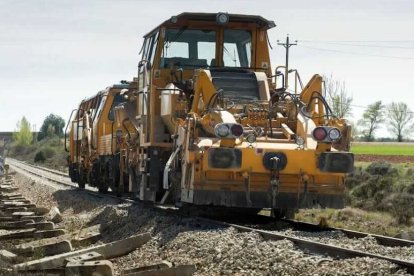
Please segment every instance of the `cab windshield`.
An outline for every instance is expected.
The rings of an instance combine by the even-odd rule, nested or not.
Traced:
[[[182,28],[183,29],[167,29],[165,33],[165,37],[163,51],[160,63],[160,68],[170,68],[174,66],[178,66],[184,68],[202,68],[210,66],[215,63],[216,49],[216,32],[213,30],[198,30]]]
[[[206,29],[201,30],[183,28],[179,29],[166,29],[162,56],[160,62],[160,68],[170,68],[174,66],[178,66],[184,68],[197,68],[214,67],[218,66],[216,59],[216,31]],[[223,33],[223,55],[222,66],[229,67],[247,68],[251,67],[252,45],[252,36],[250,31],[246,30],[225,29]]]
[[[224,31],[223,60],[224,66],[229,67],[240,67],[249,68],[251,63],[252,40],[251,33],[245,30],[241,30],[225,29]]]

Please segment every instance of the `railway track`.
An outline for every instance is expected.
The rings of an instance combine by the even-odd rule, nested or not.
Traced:
[[[200,217],[194,218],[205,223],[227,227],[232,227],[241,232],[255,232],[259,234],[266,240],[288,240],[295,244],[298,248],[308,253],[329,256],[335,259],[339,259],[361,257],[373,258],[387,261],[407,270],[408,273],[414,274],[414,262],[411,260],[404,260],[384,255],[361,251],[315,241],[305,238],[292,236],[267,229],[263,230],[259,224],[254,227],[242,225],[225,221]],[[387,247],[407,247],[414,248],[414,242],[412,241],[377,235],[339,228],[323,228],[314,224],[290,220],[283,220],[296,230],[315,232],[324,231],[339,231],[349,238],[359,239],[369,237],[375,238],[378,244]],[[45,178],[59,185],[63,185],[67,188],[77,189],[77,185],[70,182],[70,179],[61,172],[12,160],[7,160],[11,166],[42,178]],[[101,194],[92,188],[87,187],[86,192],[94,196],[103,197],[111,197],[124,202],[137,203],[129,198],[120,198],[110,194]],[[182,215],[177,210],[156,206],[156,208],[162,211]],[[263,218],[267,220],[270,218]]]

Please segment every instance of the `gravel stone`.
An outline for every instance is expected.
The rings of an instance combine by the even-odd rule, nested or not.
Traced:
[[[101,243],[117,240],[145,232],[151,232],[153,239],[146,244],[127,255],[112,260],[116,275],[121,275],[123,269],[156,264],[164,260],[177,264],[196,264],[196,275],[408,275],[405,271],[386,261],[368,258],[358,258],[339,260],[319,255],[311,255],[296,248],[294,244],[288,240],[266,241],[258,234],[253,232],[239,232],[231,227],[220,227],[200,222],[192,218],[182,217],[146,207],[142,204],[120,204],[117,200],[104,197],[95,197],[77,190],[60,189],[40,179],[32,180],[18,174],[15,176],[16,184],[24,196],[40,206],[60,208],[64,222],[59,223],[67,229],[78,229],[99,224],[103,238]],[[358,249],[365,251],[389,254],[393,256],[412,260],[414,248],[392,248],[378,245],[372,237],[361,239],[349,239],[339,232],[327,232],[313,233],[288,230],[283,232],[285,234]]]

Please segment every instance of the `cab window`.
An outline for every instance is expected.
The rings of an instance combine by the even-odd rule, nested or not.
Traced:
[[[117,94],[114,98],[114,99],[109,112],[108,118],[110,121],[114,121],[114,109],[116,106],[124,101],[123,97],[119,94]]]
[[[158,39],[158,32],[155,33],[145,39],[143,47],[143,52],[142,59],[145,60],[149,61],[152,65],[154,59],[155,53],[157,47]]]
[[[210,66],[213,63],[215,63],[216,49],[216,32],[213,30],[200,30],[183,28],[181,29],[167,29],[165,32],[165,37],[160,65],[161,68],[170,68],[174,66],[178,66],[184,68],[197,68]]]
[[[252,39],[251,32],[244,30],[224,29],[223,62],[225,67],[240,67],[249,68],[251,65]]]

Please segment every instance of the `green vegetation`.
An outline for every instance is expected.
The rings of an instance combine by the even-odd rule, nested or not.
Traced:
[[[405,102],[392,102],[388,107],[388,117],[389,123],[388,128],[391,133],[397,137],[397,141],[400,142],[414,131],[414,125],[413,121],[414,117],[414,113],[413,113]]]
[[[15,133],[13,136],[13,138],[17,145],[22,146],[22,147],[27,146],[31,144],[33,140],[33,136],[31,130],[31,126],[27,119],[24,117],[19,121],[18,121],[16,126],[17,128]]]
[[[385,155],[414,155],[414,144],[410,144],[402,143],[404,144],[390,143],[353,143],[351,147],[351,151],[356,154],[362,154]]]
[[[364,141],[372,141],[374,140],[374,136],[376,131],[384,121],[384,114],[383,110],[385,107],[380,100],[368,106],[366,110],[364,111],[362,119],[359,120],[358,124],[363,128],[362,132]]]
[[[346,182],[347,190],[347,197],[348,201],[351,206],[367,210],[390,212],[396,218],[398,223],[409,224],[412,216],[414,216],[414,209],[411,207],[414,206],[414,182],[411,165],[400,165],[394,166],[389,163],[383,162],[373,162],[365,168],[357,167],[354,173],[349,176]]]
[[[375,162],[371,163],[358,163],[354,173],[349,176],[346,182],[346,202],[347,208],[341,210],[327,209],[314,209],[302,210],[296,215],[296,219],[315,223],[319,223],[323,217],[327,222],[329,226],[353,229],[359,231],[395,236],[397,234],[404,231],[413,232],[414,228],[413,222],[414,212],[414,165],[408,163],[404,164],[392,165],[386,162]]]
[[[51,138],[45,138],[37,142],[37,143],[24,146],[17,144],[19,143],[13,142],[9,147],[8,156],[31,163],[40,163],[44,166],[64,171],[66,170],[67,162],[67,153],[65,152],[63,144],[64,144],[63,139],[55,136]]]
[[[360,120],[358,120],[358,124],[353,124],[353,141],[360,141],[370,142],[375,141],[395,141],[397,142],[410,141],[410,136],[414,131],[414,125],[413,121],[414,117],[414,113],[405,102],[393,102],[387,105],[386,105],[381,101],[377,101],[367,106]],[[393,137],[379,138],[375,136],[376,132],[381,126],[385,126]],[[331,109],[335,103],[330,103]]]
[[[323,217],[330,227],[344,228],[362,232],[366,232],[375,234],[391,236],[395,236],[402,232],[413,232],[414,227],[403,224],[398,224],[395,219],[389,212],[367,211],[350,207],[342,209],[304,209],[299,211],[295,217],[297,220],[315,223],[319,223]]]
[[[42,125],[41,130],[37,139],[33,139],[33,134],[31,130],[30,124],[24,116],[17,124],[17,130],[12,143],[7,146],[7,156],[28,162],[29,163],[40,163],[44,166],[60,170],[66,171],[67,161],[67,154],[64,149],[64,141],[63,134],[64,120],[60,117],[51,113],[50,115],[46,117]]]
[[[40,129],[40,134],[39,132],[38,140],[41,140],[46,137],[51,137],[55,136],[62,137],[63,135],[63,129],[65,125],[65,123],[64,119],[59,116],[54,114],[49,114],[45,119]]]

